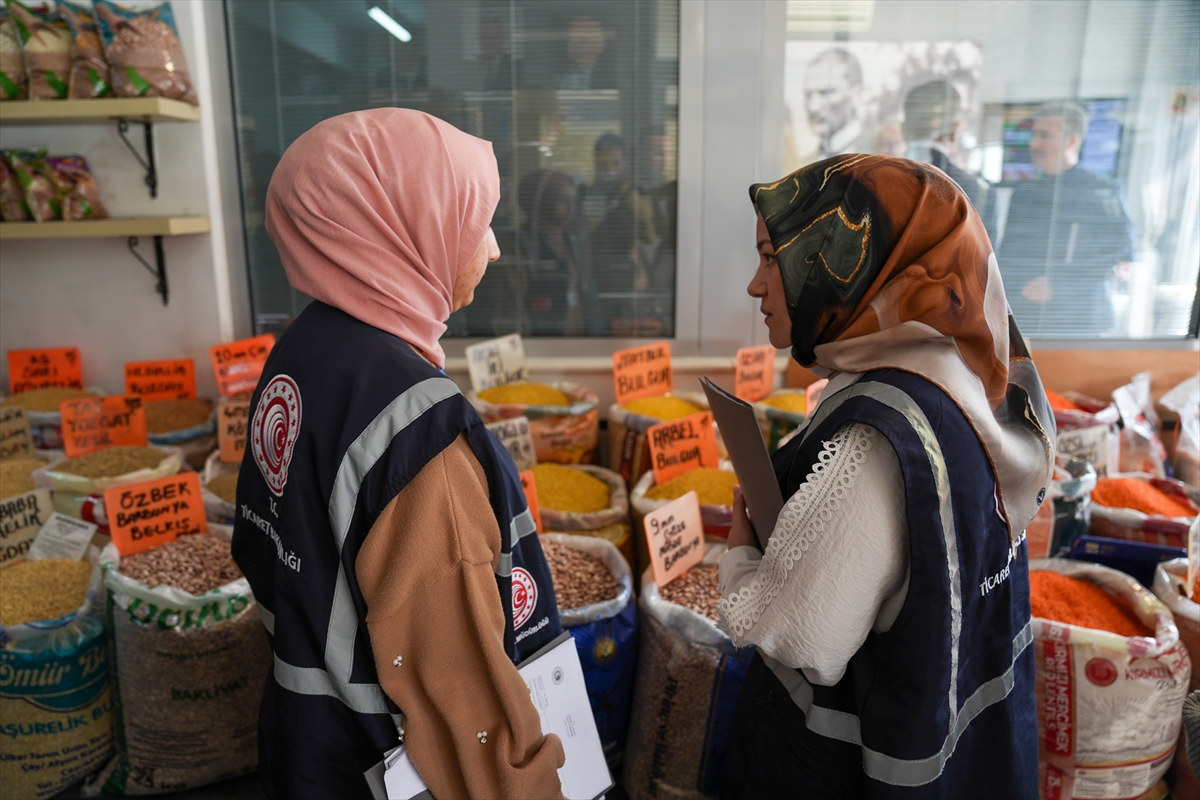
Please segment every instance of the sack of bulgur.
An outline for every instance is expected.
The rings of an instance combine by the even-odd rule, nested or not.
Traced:
[[[633,546],[630,534],[628,498],[624,483],[618,475],[602,467],[583,465],[539,464],[532,469],[537,489],[543,532],[572,533],[605,539],[615,545],[628,561],[633,559]]]
[[[189,466],[197,470],[202,469],[208,456],[217,447],[216,428],[217,420],[215,407],[211,400],[193,398],[189,399],[169,399],[150,401],[144,404],[149,443],[156,445],[173,445],[180,448],[182,457]]]
[[[716,605],[721,595],[716,567],[727,548],[722,544],[709,544],[704,561],[660,591],[649,568],[642,574],[639,622],[639,657],[622,784],[633,800],[655,797],[690,798],[713,798],[719,794],[730,727],[740,689],[753,653],[753,648],[736,649],[728,636],[716,627]]]
[[[1169,769],[1179,732],[1181,710],[1191,672],[1191,662],[1169,610],[1133,578],[1107,567],[1060,559],[1030,561],[1030,590],[1039,733],[1039,786],[1043,798],[1137,797],[1155,784]]]
[[[662,395],[637,399],[624,404],[615,404],[610,407],[608,416],[609,460],[608,467],[619,474],[632,487],[651,467],[648,443],[646,433],[650,427],[659,423],[684,417],[709,409],[709,404],[703,392],[677,391]],[[718,438],[718,448],[723,445]]]
[[[103,494],[106,489],[152,480],[177,474],[181,468],[180,450],[175,447],[162,446],[158,447],[109,447],[71,459],[58,461],[34,472],[34,479],[37,485],[52,491],[55,511],[96,524],[107,534],[107,520],[103,505]]]
[[[469,393],[467,398],[486,423],[523,416],[529,420],[530,432],[538,461],[567,464],[590,463],[593,457],[599,440],[599,399],[594,391],[571,382],[529,383],[522,382]]]
[[[1188,528],[1200,512],[1200,491],[1174,479],[1156,477],[1147,473],[1110,474],[1110,478],[1100,478],[1091,493],[1091,513],[1088,531],[1091,535],[1186,548]]]
[[[117,744],[116,756],[89,786],[90,791],[128,795],[152,794],[204,785],[253,771],[257,765],[256,730],[261,697],[271,662],[267,637],[248,583],[231,559],[227,536],[214,533],[183,536],[175,541],[123,559],[112,544],[102,554],[109,646],[114,662],[114,722]]]
[[[50,798],[97,769],[110,757],[113,745],[109,676],[103,625],[99,613],[101,581],[98,550],[92,547],[84,561],[57,559],[26,561],[4,570],[0,591],[0,794],[16,798]]]
[[[62,447],[62,440],[60,404],[63,400],[97,396],[98,392],[87,390],[62,387],[49,387],[29,391],[7,397],[0,404],[0,408],[20,407],[25,409],[35,447],[39,449],[54,449]]]
[[[780,445],[780,440],[803,423],[806,417],[806,391],[802,389],[780,389],[763,399],[752,404],[769,453],[773,453]]]
[[[1193,666],[1189,691],[1200,690],[1200,578],[1194,586],[1186,586],[1188,559],[1180,558],[1158,564],[1152,588],[1154,593],[1171,611],[1180,634],[1180,638],[1187,650]]]
[[[208,456],[201,474],[202,496],[208,521],[216,523],[231,524],[236,514],[236,493],[239,465],[229,464],[220,460],[220,453],[216,450]]]
[[[644,518],[648,513],[657,509],[693,490],[697,492],[706,539],[712,543],[726,540],[732,522],[733,486],[737,484],[737,478],[728,462],[722,462],[721,469],[697,468],[677,476],[661,486],[656,486],[654,471],[646,472],[631,490],[630,503],[639,569],[649,565],[649,554],[644,529]]]
[[[636,606],[632,601],[632,573],[626,560],[611,542],[592,537],[547,533],[540,537],[554,584],[562,624],[575,640],[594,717],[610,770],[617,771],[623,753],[633,693],[637,654]]]

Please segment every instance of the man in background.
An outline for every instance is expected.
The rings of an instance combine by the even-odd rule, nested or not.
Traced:
[[[835,48],[821,53],[808,64],[804,76],[805,106],[810,127],[819,140],[818,151],[815,156],[805,161],[818,160],[845,153],[873,153],[874,137],[865,133],[858,100],[862,89],[862,71],[858,60],[845,49]]]
[[[1088,122],[1087,112],[1075,102],[1058,101],[1044,104],[1035,112],[1030,157],[1042,174],[1038,179],[1019,182],[1014,189],[1002,242],[997,255],[1008,299],[1017,321],[1027,332],[1071,336],[1109,334],[1117,324],[1112,299],[1112,284],[1117,277],[1128,278],[1134,256],[1133,229],[1120,186],[1112,180],[1084,171],[1078,164]]]
[[[615,88],[612,76],[600,63],[607,46],[607,34],[600,21],[590,16],[582,15],[571,18],[567,23],[564,36],[566,59],[565,68],[558,79],[557,88],[565,90],[586,90]]]

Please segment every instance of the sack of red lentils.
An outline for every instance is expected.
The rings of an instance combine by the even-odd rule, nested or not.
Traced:
[[[1186,547],[1189,527],[1200,513],[1200,490],[1173,479],[1157,477],[1146,473],[1117,473],[1097,481],[1091,496],[1091,513],[1088,532],[1092,535],[1176,547]]]
[[[592,462],[599,439],[599,399],[594,391],[575,383],[558,381],[543,384],[535,383],[511,384],[468,394],[468,399],[484,421],[491,422],[523,416],[529,420],[530,435],[533,441],[537,460],[543,463],[579,464]]]
[[[1181,640],[1186,648],[1193,665],[1192,676],[1189,691],[1200,690],[1200,579],[1194,586],[1188,586],[1186,581],[1188,568],[1187,558],[1181,558],[1161,563],[1157,566],[1152,591],[1171,611],[1179,631]]]
[[[1035,652],[1039,748],[1039,785],[1042,798],[1138,798],[1164,776],[1171,763],[1180,729],[1181,711],[1193,667],[1168,608],[1130,576],[1102,566],[1060,559],[1030,561],[1033,645]]]

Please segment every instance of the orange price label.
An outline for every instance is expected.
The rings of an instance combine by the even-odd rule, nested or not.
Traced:
[[[719,467],[719,456],[711,412],[705,411],[690,416],[654,425],[647,430],[647,437],[656,484],[661,484],[680,474],[699,467],[715,468]]]
[[[218,404],[218,413],[217,417],[218,431],[219,459],[224,462],[234,464],[241,464],[246,445],[249,417],[250,400],[241,401],[223,401]]]
[[[543,532],[542,524],[535,480],[533,472],[529,470],[519,473],[523,491],[525,495],[529,509],[534,521],[536,529],[539,535]]]
[[[613,353],[613,371],[616,402],[620,404],[641,398],[661,395],[673,390],[673,378],[670,341],[661,342],[617,351]]]
[[[141,396],[145,401],[171,399],[191,399],[196,397],[195,369],[193,359],[176,359],[136,362],[125,363],[125,394]]]
[[[703,560],[705,556],[704,535],[698,497],[696,491],[692,491],[645,516],[644,525],[654,580],[659,587],[664,586]]]
[[[758,347],[739,348],[736,357],[735,386],[735,397],[752,402],[767,397],[773,389],[775,371],[774,366],[776,351],[772,344]]]
[[[112,488],[104,492],[105,514],[109,522],[111,538],[122,556],[129,556],[175,540],[178,536],[208,532],[199,476],[194,472],[182,472],[176,475],[141,483]]]
[[[251,338],[214,346],[209,350],[219,392],[224,396],[232,396],[254,390],[261,375],[268,355],[275,342],[275,336],[270,333]]]
[[[114,395],[102,397],[88,397],[62,401],[60,407],[62,426],[63,446],[67,457],[71,458],[109,446],[146,446],[148,442],[144,408],[142,397]]]
[[[10,394],[17,394],[39,388],[54,387],[83,388],[80,354],[78,348],[9,350],[7,354]]]

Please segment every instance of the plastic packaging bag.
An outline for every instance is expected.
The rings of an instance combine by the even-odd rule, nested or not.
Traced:
[[[24,60],[29,80],[29,97],[33,100],[63,99],[68,97],[70,65],[71,32],[66,22],[58,12],[54,2],[45,2],[34,5],[25,3],[20,0],[9,0],[9,10],[16,27],[22,46]]]
[[[98,190],[86,161],[81,155],[47,157],[44,161],[43,174],[54,185],[61,219],[71,221],[90,219],[103,219],[108,217],[107,211],[100,200]]]
[[[59,0],[59,12],[70,28],[72,36],[71,61],[68,92],[70,98],[96,98],[110,95],[112,90],[108,65],[104,58],[103,47],[93,10],[91,0]]]
[[[1030,561],[1030,571],[1047,570],[1090,581],[1114,596],[1155,632],[1154,638],[1130,637],[1038,618],[1032,620],[1035,654],[1039,741],[1039,787],[1043,798],[1085,798],[1138,797],[1163,777],[1170,765],[1180,728],[1181,710],[1191,672],[1191,664],[1169,610],[1147,590],[1127,575],[1101,566],[1065,560],[1051,559]]]
[[[1171,461],[1174,477],[1196,488],[1200,488],[1200,373],[1180,383],[1160,398],[1160,403],[1178,414],[1177,430]]]
[[[130,1],[123,5],[107,0],[95,0],[95,12],[103,42],[105,59],[109,65],[114,95],[125,97],[160,96],[199,105],[179,39],[171,4],[154,0]]]
[[[0,7],[0,101],[9,100],[28,100],[28,79],[18,31],[7,6]]]
[[[586,513],[563,512],[543,507],[540,511],[543,531],[581,534],[606,540],[616,546],[625,558],[632,563],[634,551],[630,533],[628,496],[624,483],[619,475],[607,469],[590,465],[569,465],[572,469],[577,469],[608,484],[610,492],[609,507],[601,511]]]
[[[1153,586],[1153,592],[1171,611],[1179,631],[1181,640],[1188,651],[1193,667],[1189,691],[1200,690],[1200,605],[1191,599],[1192,588],[1186,585],[1188,563],[1186,559],[1181,558],[1161,563],[1157,566]]]
[[[1154,411],[1150,391],[1150,372],[1144,372],[1133,376],[1130,383],[1113,391],[1113,400],[1121,417],[1120,450],[1120,472],[1145,472],[1160,477],[1170,477],[1166,452],[1160,437],[1161,423]]]
[[[255,600],[244,576],[199,596],[166,586],[150,587],[119,573],[120,557],[112,544],[102,554],[110,651],[114,658],[114,724],[117,736],[117,755],[89,786],[89,791],[129,795],[154,794],[200,786],[250,772],[257,767],[257,723],[262,694],[271,665],[271,653]]]
[[[593,390],[571,382],[551,382],[546,384],[568,395],[572,400],[570,406],[498,404],[485,401],[474,392],[468,392],[467,398],[486,423],[523,416],[529,420],[530,435],[533,441],[537,460],[541,463],[582,464],[591,462],[599,440],[599,398]]]
[[[24,192],[8,157],[5,153],[0,152],[0,220],[7,222],[27,221],[31,218],[24,201]]]
[[[640,600],[638,668],[622,783],[633,800],[664,796],[681,800],[715,797],[719,794],[726,746],[738,696],[753,653],[753,648],[735,648],[731,639],[707,618],[691,610],[662,599],[648,569],[643,573]],[[716,565],[727,549],[723,544],[709,545],[704,564]]]
[[[1170,517],[1154,514],[1146,514],[1133,509],[1108,507],[1093,503],[1089,526],[1090,535],[1178,547],[1186,547],[1188,529],[1196,515],[1185,517]],[[1115,476],[1142,480],[1186,503],[1196,506],[1200,503],[1200,490],[1196,490],[1177,480],[1157,477],[1146,473],[1132,473]]]
[[[58,619],[0,627],[0,732],[0,790],[6,798],[50,798],[99,768],[111,756],[113,745],[109,673],[100,609],[101,579],[98,549],[91,547],[87,556],[93,570],[85,598],[78,609]]]
[[[637,607],[632,601],[632,573],[626,560],[611,542],[592,537],[547,533],[542,538],[586,553],[603,561],[619,585],[617,598],[573,609],[560,609],[560,620],[575,640],[595,721],[610,769],[615,770],[620,763],[628,727],[637,661]]]
[[[5,153],[23,193],[24,206],[32,219],[38,222],[55,220],[61,218],[61,208],[56,187],[45,175],[45,152],[9,150]]]

